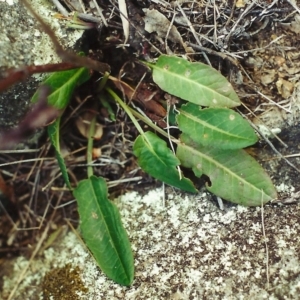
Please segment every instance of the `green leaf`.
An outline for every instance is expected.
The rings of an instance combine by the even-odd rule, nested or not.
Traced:
[[[177,116],[178,125],[180,130],[190,136],[196,142],[204,146],[211,146],[222,149],[240,149],[256,143],[258,139],[254,131],[248,122],[245,120],[237,113],[232,110],[224,108],[210,108],[204,109],[192,103],[189,103],[181,107],[180,112]]]
[[[207,65],[197,62],[192,63],[182,58],[171,56],[161,55],[155,65],[149,65],[153,70],[153,80],[161,89],[171,94],[193,103],[203,106],[216,107],[234,107],[240,105],[240,101],[232,86],[225,77],[221,75],[218,71]]]
[[[60,137],[59,133],[60,123],[60,118],[57,118],[55,122],[48,126],[48,135],[50,139],[53,146],[54,146],[55,150],[56,157],[64,180],[70,190],[72,189],[69,179],[67,168],[64,161],[63,157],[61,156],[60,147]]]
[[[162,140],[153,133],[151,132],[146,132],[144,136],[139,136],[136,140],[133,147],[134,153],[138,158],[138,163],[141,168],[147,173],[152,176],[166,183],[186,191],[195,193],[197,191],[194,186],[192,182],[188,179],[184,177],[180,178],[179,173],[176,167],[181,163],[177,158],[167,146],[165,141]]]
[[[122,285],[128,286],[132,283],[134,275],[134,262],[130,244],[127,234],[122,224],[120,215],[116,206],[107,199],[107,187],[104,179],[91,176],[90,178],[80,182],[73,193],[78,203],[78,210],[81,222],[80,227],[83,238],[98,264],[102,270],[109,278]]]
[[[234,203],[241,204],[247,206],[258,206],[278,197],[276,191],[269,177],[259,164],[243,150],[224,150],[204,147],[199,145],[186,135],[182,133],[181,138],[182,143],[177,146],[177,156],[180,160],[183,166],[193,169],[195,175],[199,177],[203,173],[209,177],[210,185],[207,183],[207,189],[211,192],[221,197]]]
[[[112,121],[116,121],[116,117],[113,107],[112,107],[110,102],[107,100],[103,94],[103,92],[100,96],[100,100],[102,105],[103,105],[104,108],[106,108],[109,115],[109,119]]]
[[[85,68],[79,68],[71,70],[53,73],[42,83],[50,87],[51,91],[50,95],[48,97],[48,103],[58,109],[64,109],[68,104],[73,92],[76,87],[80,85],[86,81],[90,78],[89,70]],[[38,99],[38,91],[33,96],[31,101],[35,103]]]

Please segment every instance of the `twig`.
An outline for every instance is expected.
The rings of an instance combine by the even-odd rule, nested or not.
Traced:
[[[177,5],[181,13],[186,20],[187,23],[190,29],[193,34],[193,35],[199,46],[201,46],[201,43],[193,26],[190,21],[187,17],[184,11],[181,6],[180,6],[178,2]],[[210,65],[211,67],[211,64],[205,52],[201,50],[202,52],[202,54],[209,66]]]
[[[101,23],[102,19],[101,19],[90,14],[82,13],[77,13],[77,17],[83,20],[92,22],[97,23]]]
[[[282,106],[271,99],[262,93],[257,90],[256,91],[256,92],[271,103],[276,106],[279,107],[289,113],[291,113],[291,111]]]
[[[227,27],[232,19],[234,12],[237,0],[234,0],[233,5],[232,3],[232,8],[230,14],[230,15],[225,25],[225,29]]]
[[[47,183],[46,185],[41,188],[42,193],[43,192],[47,190],[53,183],[56,179],[60,178],[62,175],[59,168],[57,168],[57,171],[59,171],[57,175],[52,177]],[[69,191],[69,189],[66,190]]]
[[[266,49],[267,48],[271,45],[275,43],[280,39],[286,36],[284,35],[282,35],[273,40],[267,45],[263,47],[257,48],[252,49],[248,50],[233,52],[230,53],[233,54],[243,54],[252,52],[256,52],[260,50]],[[293,48],[289,49],[289,50],[293,50],[298,48],[291,47]]]
[[[176,12],[174,12],[173,15],[172,19],[169,25],[165,38],[165,48],[167,53],[169,52],[168,50],[169,48],[168,43],[167,41],[171,30],[174,23],[175,18],[176,16]]]
[[[167,100],[167,113],[166,117],[167,121],[167,133],[169,144],[174,155],[177,155],[174,153],[176,153],[173,145],[172,138],[171,134],[170,133],[169,117],[170,107],[171,105],[170,100]],[[181,181],[182,177],[182,172],[180,167],[179,164],[176,168],[178,172],[179,178]]]
[[[253,122],[252,123],[246,115],[245,117],[247,118],[251,125],[261,136],[267,143],[275,153],[279,155],[279,157],[283,159],[286,163],[298,172],[300,173],[300,170],[293,164],[282,155],[275,147],[271,142],[258,128]],[[238,109],[236,110],[241,114],[242,114]],[[252,112],[245,106],[251,113],[252,115]]]
[[[262,122],[264,126],[266,126],[269,132],[271,132],[271,131],[265,123],[261,120],[259,116],[255,115],[255,113],[250,110],[247,106],[242,103],[243,106],[256,118]],[[281,139],[274,133],[271,134],[286,148],[288,148],[288,145],[281,140],[283,139]],[[251,125],[253,124],[255,126],[249,118],[237,109],[238,112],[249,121]],[[259,131],[258,131],[261,135],[263,137],[262,133]],[[252,127],[254,128],[253,125]]]
[[[264,214],[263,197],[263,191],[262,194],[261,209],[261,213],[262,231],[264,239],[265,246],[266,252],[266,269],[267,285],[267,289],[271,288],[270,287],[269,269],[269,253],[267,241],[265,230],[264,221]]]
[[[245,16],[246,16],[251,9],[256,3],[255,3],[256,1],[254,0],[244,11],[240,16],[234,25],[231,29],[231,30],[227,36],[226,36],[224,44],[227,45],[228,45],[229,42],[232,35],[239,23],[244,17]]]
[[[33,261],[35,257],[41,248],[42,244],[47,237],[48,236],[48,232],[50,228],[51,223],[56,213],[56,210],[54,210],[51,215],[47,224],[44,231],[43,232],[28,262],[28,263],[22,271],[19,276],[17,282],[14,287],[9,296],[8,299],[9,300],[13,299],[13,297],[19,285],[22,281],[24,279],[25,275],[28,270],[30,265]],[[57,201],[56,206],[59,206],[60,203],[63,195],[63,193],[61,193],[59,198]]]
[[[24,159],[17,161],[10,162],[6,163],[0,164],[0,167],[2,167],[15,164],[30,162],[33,162],[39,160],[43,160],[56,161],[55,157],[46,157],[44,158],[40,158],[28,159]]]
[[[238,68],[239,66],[236,60],[235,60],[231,57],[224,53],[215,51],[209,48],[207,48],[202,46],[187,42],[186,44],[191,47],[195,50],[203,51],[207,53],[212,55],[222,57],[220,58],[225,59],[229,61]]]
[[[217,32],[217,28],[216,13],[217,9],[216,2],[215,0],[213,3],[213,8],[214,24],[214,35],[213,33],[214,39],[214,43],[217,44],[217,38],[218,40]]]
[[[109,188],[120,185],[121,183],[125,183],[135,181],[139,181],[143,179],[143,177],[141,176],[138,176],[130,178],[125,178],[112,181],[109,181],[107,184],[108,188]]]
[[[4,72],[4,78],[0,80],[0,92],[8,88],[12,85],[20,81],[24,80],[31,75],[38,73],[52,72],[63,71],[73,69],[79,67],[71,63],[58,63],[56,64],[52,64],[40,65],[34,66],[34,65],[21,68],[17,69],[9,69]]]
[[[40,178],[41,163],[39,167],[36,172],[34,180],[33,187],[30,192],[30,196],[28,204],[28,207],[31,211],[32,209],[32,204],[34,200],[34,197],[36,201],[37,194],[38,196],[37,189]],[[30,214],[26,214],[24,218],[24,224],[27,224],[28,220],[29,222]],[[34,222],[30,222],[31,226],[35,227],[35,219]],[[34,213],[33,215],[35,215]]]
[[[41,161],[36,160],[38,161],[35,161],[32,167],[26,177],[25,181],[29,181],[30,178],[32,174],[36,168],[37,163],[40,162],[40,167],[43,163],[42,159]],[[49,150],[51,145],[49,144],[48,144],[43,147],[41,152],[39,153],[39,157],[41,157],[45,156],[48,151]]]
[[[93,2],[96,7],[98,13],[103,22],[103,23],[107,28],[108,26],[107,22],[103,14],[103,9],[99,7],[99,6],[96,0],[93,0]]]
[[[294,0],[287,0],[288,3],[296,10],[297,10],[297,11],[300,15],[300,10],[298,6],[297,5]]]
[[[51,0],[54,5],[55,5],[58,10],[63,16],[68,17],[69,12],[68,14],[68,12],[62,4],[57,0]]]
[[[41,247],[42,244],[47,237],[48,232],[50,227],[50,222],[49,222],[46,227],[35,248],[26,266],[21,272],[18,278],[17,282],[11,292],[8,298],[8,300],[14,299],[13,298],[13,297],[19,285],[24,278],[25,275],[30,265]]]
[[[0,154],[9,153],[29,153],[38,152],[42,149],[40,148],[38,149],[26,149],[10,150],[0,150]]]

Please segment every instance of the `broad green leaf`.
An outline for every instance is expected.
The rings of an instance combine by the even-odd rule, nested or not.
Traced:
[[[134,262],[130,244],[127,234],[122,224],[119,212],[115,205],[108,200],[106,181],[102,178],[97,178],[96,176],[92,176],[88,179],[81,181],[73,192],[74,197],[78,200],[78,210],[81,222],[80,227],[83,238],[98,264],[102,270],[109,278],[122,285],[128,286],[132,283],[134,275]]]
[[[203,174],[209,176],[210,184],[207,184],[207,189],[211,192],[221,197],[234,203],[241,204],[247,206],[258,206],[271,200],[277,197],[276,191],[269,177],[259,164],[243,150],[226,150],[216,149],[211,147],[209,148],[201,146],[188,137],[186,134],[181,134],[181,142],[177,148],[177,156],[180,160],[183,166],[193,169],[195,175],[199,177]]]
[[[240,149],[253,144],[258,140],[256,135],[250,124],[237,113],[232,110],[224,108],[210,108],[204,109],[192,103],[188,103],[180,108],[180,112],[177,116],[178,125],[180,130],[190,136],[196,142],[204,146],[211,146],[222,149]]]
[[[171,56],[161,55],[155,65],[149,65],[153,70],[153,80],[161,89],[171,94],[193,103],[203,106],[216,107],[234,107],[240,105],[240,101],[232,86],[225,77],[221,75],[218,71],[207,65],[197,62],[192,63],[182,58]]]
[[[66,166],[63,157],[61,156],[60,147],[60,137],[59,133],[60,125],[60,118],[57,118],[55,122],[48,126],[48,135],[50,139],[53,146],[54,146],[55,150],[56,157],[64,180],[66,184],[69,189],[72,189],[69,179],[69,178]]]
[[[64,109],[68,104],[73,92],[76,87],[80,85],[86,81],[90,78],[89,70],[85,68],[79,68],[70,70],[53,73],[42,83],[50,87],[51,91],[50,95],[48,97],[48,103],[58,109]],[[32,98],[32,102],[36,102],[38,99],[38,95],[36,91]]]
[[[139,136],[136,140],[133,147],[134,153],[138,158],[138,163],[141,168],[147,173],[152,176],[166,183],[186,191],[191,192],[197,192],[192,182],[188,179],[184,177],[180,178],[178,170],[176,167],[181,163],[177,158],[167,146],[165,141],[164,141],[151,132],[146,132],[144,136]]]

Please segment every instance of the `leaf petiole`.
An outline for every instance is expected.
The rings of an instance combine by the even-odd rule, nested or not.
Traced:
[[[107,87],[106,88],[107,92],[111,95],[116,102],[122,107],[129,117],[133,123],[136,128],[139,132],[147,142],[150,146],[151,145],[150,141],[146,137],[144,132],[140,125],[134,116],[131,109],[130,109],[114,91]]]
[[[93,174],[93,168],[91,165],[93,158],[92,159],[93,142],[93,138],[95,133],[96,121],[96,114],[92,119],[90,125],[88,135],[87,155],[87,174],[89,179]]]
[[[149,119],[136,111],[133,109],[129,107],[129,109],[135,117],[139,118],[142,121],[157,132],[161,134],[163,136],[171,140],[171,141],[176,143],[176,144],[180,143],[180,141],[172,136],[170,136],[162,129],[156,125]]]

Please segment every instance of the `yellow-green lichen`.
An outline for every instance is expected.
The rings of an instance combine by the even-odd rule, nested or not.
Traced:
[[[44,277],[42,282],[43,298],[45,300],[55,299],[66,300],[80,300],[79,293],[87,293],[88,289],[83,285],[80,275],[80,271],[79,267],[72,267],[70,263],[61,268],[56,268],[48,272]]]

